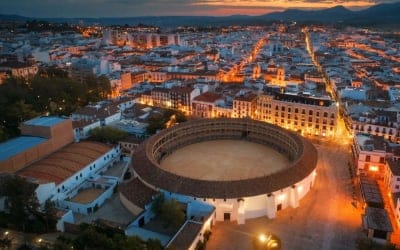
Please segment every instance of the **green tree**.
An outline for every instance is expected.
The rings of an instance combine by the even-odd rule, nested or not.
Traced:
[[[60,250],[73,249],[73,240],[62,235],[60,235],[56,240],[53,245],[53,249],[56,250]]]
[[[153,239],[151,238],[146,241],[146,249],[149,250],[162,250],[163,248],[160,241],[157,239]]]
[[[168,227],[178,228],[179,227],[184,223],[185,219],[185,214],[183,210],[182,209],[182,205],[178,201],[174,199],[166,200],[164,194],[160,193],[154,200],[152,204],[152,212],[156,215],[154,216],[159,216],[163,223],[163,226],[167,228]]]
[[[54,202],[48,199],[45,203],[44,206],[43,218],[45,221],[46,227],[46,232],[55,231],[56,227],[57,219],[57,214],[56,216],[57,210],[54,203]]]
[[[1,238],[0,239],[0,249],[7,249],[11,248],[12,240],[7,237],[3,237]]]
[[[166,200],[163,204],[162,203],[160,216],[163,221],[164,228],[165,227],[172,227],[176,229],[177,229],[184,223],[185,219],[185,214],[183,210],[182,212],[182,208],[181,203],[174,199],[170,199],[172,200]]]
[[[187,119],[185,115],[180,111],[171,109],[165,109],[162,114],[156,113],[151,114],[151,115],[148,119],[148,121],[147,134],[151,135],[156,133],[159,130],[165,129],[168,122],[171,126],[177,123],[182,123],[186,121],[187,121]]]
[[[156,216],[160,215],[162,210],[162,206],[165,201],[165,198],[163,193],[160,193],[154,200],[151,207],[152,211]]]
[[[92,249],[119,250],[140,250],[144,249],[153,250],[159,250],[163,249],[163,248],[159,240],[148,240],[146,241],[137,236],[127,237],[123,233],[110,228],[104,228],[97,226],[93,225],[83,224],[81,227],[82,231],[74,240],[64,237],[58,237],[55,243],[55,246],[59,246],[58,248],[54,247],[54,249],[70,249],[72,245],[74,249],[90,250]]]
[[[19,135],[20,132],[18,128],[20,123],[35,116],[42,114],[59,115],[69,115],[78,108],[86,105],[90,102],[104,100],[111,92],[111,88],[109,80],[104,76],[97,77],[93,75],[88,78],[87,81],[79,82],[69,78],[66,72],[60,69],[53,67],[41,68],[36,76],[28,80],[20,79],[12,77],[6,80],[0,87],[0,141]]]
[[[103,127],[98,127],[93,129],[89,131],[89,135],[91,139],[96,141],[108,143],[116,143],[121,140],[125,139],[128,135],[126,132],[117,128],[107,126]]]
[[[30,218],[35,216],[37,213],[39,205],[37,198],[35,194],[36,185],[29,182],[24,179],[24,178],[16,176],[6,176],[1,183],[0,190],[0,195],[6,196],[6,205],[9,209],[9,220],[12,225],[19,230],[26,231],[29,227],[31,222]]]

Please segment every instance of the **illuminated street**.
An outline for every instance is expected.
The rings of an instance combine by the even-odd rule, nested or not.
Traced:
[[[282,243],[282,249],[355,249],[355,242],[358,236],[361,235],[361,208],[355,208],[352,204],[352,198],[353,188],[351,182],[347,164],[349,157],[349,148],[343,145],[329,143],[316,144],[319,154],[319,163],[317,169],[318,173],[315,185],[310,193],[300,202],[300,206],[296,209],[290,208],[284,210],[277,213],[277,217],[272,220],[265,217],[257,219],[247,220],[245,225],[238,225],[234,222],[217,223],[212,232],[212,235],[207,245],[207,249],[251,249],[252,237],[264,232],[271,232],[281,239]]]

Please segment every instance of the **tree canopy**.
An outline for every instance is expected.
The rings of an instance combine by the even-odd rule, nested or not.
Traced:
[[[124,131],[114,127],[106,126],[104,127],[98,127],[93,129],[89,131],[89,135],[91,139],[96,141],[108,143],[116,143],[121,140],[126,138],[128,136],[127,132]]]
[[[6,211],[0,213],[0,226],[5,226],[25,232],[33,232],[37,233],[54,232],[56,228],[56,224],[57,220],[56,215],[56,211],[53,203],[49,201],[45,203],[43,212],[40,208],[38,200],[35,192],[37,185],[28,181],[22,177],[9,175],[11,176],[5,176],[0,179],[0,196],[6,197],[5,208],[6,206]]]
[[[167,125],[171,126],[177,123],[181,123],[186,121],[187,120],[185,116],[181,111],[170,109],[166,109],[162,114],[158,113],[152,113],[148,120],[149,124],[147,128],[147,134],[151,135],[156,133],[159,129],[160,130],[164,129],[168,127]]]
[[[123,232],[109,228],[104,228],[97,226],[93,225],[83,224],[81,226],[82,232],[73,240],[62,236],[58,238],[54,245],[54,249],[83,249],[87,250],[94,249],[99,250],[103,249],[112,250],[139,250],[143,249],[154,250],[159,250],[163,249],[163,248],[159,240],[150,239],[146,241],[136,236],[128,237],[123,234]]]
[[[184,212],[182,209],[182,205],[178,201],[174,199],[166,200],[163,194],[159,194],[153,202],[152,206],[152,210],[155,215],[160,217],[159,218],[163,221],[163,226],[167,228],[170,227],[177,229],[185,222],[186,217]]]
[[[7,79],[0,87],[0,141],[19,135],[19,131],[18,127],[21,122],[32,118],[41,114],[60,115],[69,115],[79,107],[87,105],[90,102],[95,102],[105,99],[111,92],[111,87],[108,79],[104,76],[96,77],[92,75],[87,78],[84,82],[79,82],[69,78],[65,71],[52,67],[44,69],[40,69],[37,75],[27,81],[23,79],[11,78]]]

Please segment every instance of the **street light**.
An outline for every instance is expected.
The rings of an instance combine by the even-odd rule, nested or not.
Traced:
[[[279,239],[278,239],[274,236],[271,234],[260,234],[257,238],[257,239],[254,243],[254,249],[265,249],[269,250],[276,249],[280,249]]]
[[[260,242],[264,243],[265,242],[267,241],[267,236],[266,238],[265,234],[260,234],[259,237]]]

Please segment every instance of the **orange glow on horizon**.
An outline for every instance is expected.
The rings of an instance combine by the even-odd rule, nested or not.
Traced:
[[[376,4],[376,3],[367,0],[359,1],[352,0],[345,2],[341,1],[321,2],[310,2],[296,1],[296,2],[284,0],[272,1],[264,1],[260,0],[250,1],[235,1],[235,2],[223,0],[217,0],[215,1],[202,1],[190,4],[191,6],[214,7],[216,8],[212,10],[206,10],[204,11],[200,10],[194,11],[196,15],[207,15],[224,16],[237,14],[254,15],[260,15],[280,11],[287,9],[320,9],[331,8],[340,5],[350,9],[358,9],[367,8],[372,6]]]

